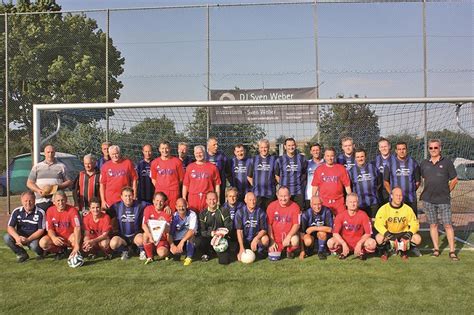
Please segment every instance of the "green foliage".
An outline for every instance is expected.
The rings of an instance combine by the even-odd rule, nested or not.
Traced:
[[[234,147],[235,145],[240,143],[247,147],[248,153],[253,154],[256,152],[255,145],[258,141],[266,136],[265,130],[261,127],[253,124],[232,124],[226,125],[222,124],[210,124],[210,136],[216,137],[219,141],[220,149],[228,156],[232,156]],[[192,145],[205,144],[207,140],[207,110],[204,108],[200,108],[195,110],[193,117],[194,119],[185,130],[189,140]]]
[[[367,150],[369,156],[375,154],[377,147],[377,141],[380,136],[380,130],[378,121],[378,117],[375,113],[375,110],[371,109],[369,104],[348,104],[346,105],[334,105],[325,110],[322,110],[320,122],[320,134],[321,144],[327,147],[333,146],[339,151],[341,146],[340,140],[345,137],[352,137],[356,146],[361,147]],[[359,98],[356,94],[353,98]]]
[[[53,14],[17,15],[8,15],[8,52],[9,96],[11,119],[18,127],[26,130],[31,136],[32,128],[32,103],[105,102],[105,86],[106,34],[98,28],[96,21],[82,14],[76,15],[57,13]],[[109,38],[109,102],[119,99],[122,84],[117,78],[123,71],[124,59]],[[7,4],[0,5],[0,11],[9,13],[26,12],[57,12],[61,8],[52,0],[44,0],[33,2],[24,0],[19,2],[14,6]],[[81,122],[89,122],[104,118],[104,112],[100,111],[97,115],[83,116],[77,119]],[[0,39],[0,55],[5,55],[4,35]],[[3,90],[5,84],[4,76],[0,77],[0,85]],[[0,69],[5,69],[4,58],[0,58]],[[4,103],[4,91],[0,95],[0,102]],[[49,126],[45,124],[43,128],[47,130]]]

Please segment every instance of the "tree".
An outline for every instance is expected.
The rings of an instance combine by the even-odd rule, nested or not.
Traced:
[[[261,127],[253,124],[210,124],[210,136],[216,137],[219,141],[220,148],[227,156],[232,156],[234,147],[237,144],[243,144],[247,149],[249,154],[255,154],[255,143],[266,136],[265,130]],[[194,113],[194,119],[185,130],[191,145],[206,144],[207,138],[207,112],[206,108],[197,108]]]
[[[349,104],[345,105],[335,105],[331,106],[327,109],[322,111],[320,122],[320,135],[321,143],[326,147],[332,146],[337,149],[340,148],[340,140],[345,137],[350,137],[354,139],[354,143],[359,147],[366,149],[369,155],[374,154],[377,148],[377,141],[380,136],[380,130],[378,121],[378,117],[375,113],[375,110],[371,109],[369,104]],[[353,97],[358,99],[358,94]],[[338,96],[340,99],[344,96]]]
[[[32,131],[32,104],[37,103],[105,102],[105,86],[106,34],[98,28],[96,21],[82,14],[78,15],[55,13],[54,14],[8,15],[8,50],[9,98],[11,119],[19,129],[25,129],[31,137]],[[124,59],[109,38],[108,56],[109,60],[109,102],[119,99],[122,84],[117,78],[123,71]],[[60,12],[60,6],[53,0],[40,0],[33,2],[26,0],[19,0],[16,5],[8,4],[0,4],[1,13],[50,12]],[[86,123],[105,118],[105,111],[95,111],[94,115],[68,117],[69,121]],[[4,35],[0,39],[0,54],[4,56]],[[0,68],[5,69],[4,58],[0,58]],[[1,90],[5,85],[4,76],[0,77]],[[0,101],[4,103],[4,91],[0,92]],[[44,129],[48,130],[49,124],[43,124]]]

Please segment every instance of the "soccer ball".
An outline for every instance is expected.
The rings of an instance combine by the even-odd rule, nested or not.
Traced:
[[[213,246],[214,251],[218,253],[221,253],[226,251],[228,247],[228,243],[227,239],[221,237],[217,244]]]
[[[67,262],[70,268],[76,268],[81,266],[84,264],[84,260],[81,254],[77,253],[77,254],[73,256],[68,258]]]
[[[277,261],[281,259],[281,252],[269,252],[268,255],[268,259],[271,261]]]
[[[246,249],[241,255],[241,262],[245,264],[249,264],[253,262],[254,262],[256,257],[254,252],[252,250],[248,249]]]

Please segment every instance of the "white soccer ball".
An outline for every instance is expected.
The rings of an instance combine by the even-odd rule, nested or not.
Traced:
[[[241,255],[241,262],[245,264],[249,264],[254,262],[256,258],[256,257],[255,253],[251,250],[250,249],[246,249]]]
[[[81,266],[84,264],[84,260],[80,253],[77,253],[77,254],[73,256],[68,258],[67,262],[70,268],[76,268]]]
[[[227,239],[223,238],[221,238],[218,243],[218,244],[213,246],[214,251],[218,253],[221,253],[226,251],[228,247],[228,243]]]

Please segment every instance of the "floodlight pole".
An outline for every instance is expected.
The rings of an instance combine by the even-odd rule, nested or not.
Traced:
[[[422,9],[423,34],[423,90],[423,95],[425,98],[428,97],[427,76],[427,45],[426,22],[426,0],[423,0]],[[428,143],[427,134],[428,125],[427,120],[428,120],[427,115],[427,103],[424,103],[423,121],[424,141],[424,158],[426,159],[428,155],[427,148],[427,141]]]
[[[320,95],[319,90],[321,84],[319,82],[320,79],[319,74],[319,61],[318,38],[318,29],[317,6],[317,0],[315,0],[314,3],[314,35],[315,57],[315,68],[316,90],[316,99],[319,99]],[[316,126],[317,138],[317,142],[320,143],[320,124],[319,109],[319,105],[316,105]]]
[[[106,88],[105,95],[105,102],[108,103],[109,101],[109,45],[110,23],[110,11],[111,10],[107,9],[106,14],[106,27],[105,60],[105,90]],[[107,143],[109,140],[109,110],[107,107],[106,112],[106,131],[105,136]]]
[[[210,49],[210,8],[208,4],[207,6],[206,16],[207,30],[207,63],[207,100],[209,101],[211,100],[210,79],[211,64]],[[209,107],[206,107],[206,139],[209,139],[210,135],[210,111]]]
[[[4,102],[5,106],[5,151],[6,173],[6,186],[7,206],[8,212],[10,215],[10,206],[11,208],[10,199],[10,180],[9,157],[9,100],[8,77],[8,66],[9,68],[8,61],[8,13],[5,12],[4,17],[5,39],[4,37],[5,43],[4,45],[5,53],[5,98]]]

